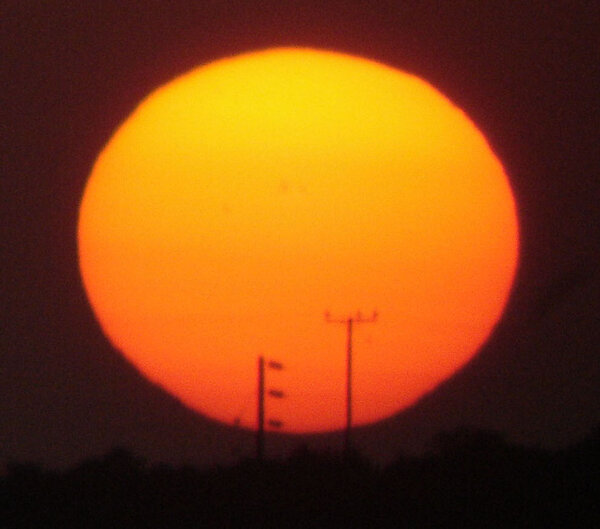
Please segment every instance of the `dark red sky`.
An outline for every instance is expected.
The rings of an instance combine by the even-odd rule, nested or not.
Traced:
[[[109,0],[91,5],[60,0],[33,7],[34,2],[4,1],[0,18],[1,133],[2,319],[0,330],[0,461],[29,459],[52,466],[69,464],[120,444],[150,458],[170,461],[223,462],[252,451],[252,436],[201,419],[145,380],[112,349],[95,323],[81,286],[77,270],[76,229],[78,203],[97,152],[140,99],[158,85],[199,64],[231,53],[270,46],[293,44],[329,48],[366,56],[417,74],[428,80],[466,111],[485,134],[508,171],[518,204],[522,233],[522,257],[516,285],[505,316],[492,338],[469,366],[404,414],[356,433],[357,445],[370,455],[388,458],[402,450],[422,448],[436,431],[462,425],[498,429],[514,440],[554,446],[576,441],[600,422],[600,279],[597,268],[600,257],[599,95],[599,22],[590,2],[525,2],[431,1],[312,2],[270,1],[155,1]],[[280,454],[302,439],[280,437],[270,440],[269,450]],[[314,437],[309,441],[337,447],[340,435]]]

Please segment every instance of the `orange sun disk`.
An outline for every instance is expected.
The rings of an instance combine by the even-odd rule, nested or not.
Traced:
[[[354,333],[353,417],[356,425],[381,420],[410,405],[460,368],[475,354],[499,320],[511,289],[518,258],[518,228],[514,201],[504,169],[477,128],[459,109],[423,80],[375,62],[337,53],[306,49],[284,48],[244,54],[200,67],[151,93],[114,134],[96,161],[81,203],[78,233],[80,267],[84,285],[95,314],[109,339],[145,376],[199,412],[221,422],[256,427],[256,362],[259,355],[282,362],[283,371],[267,371],[266,386],[284,391],[285,399],[267,399],[267,417],[282,420],[284,432],[310,432],[342,429],[345,419],[345,327],[325,323],[324,310],[339,318],[378,310],[377,323],[357,326]]]

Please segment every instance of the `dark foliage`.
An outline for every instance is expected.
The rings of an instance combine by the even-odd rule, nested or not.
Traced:
[[[49,472],[34,464],[10,464],[0,483],[0,528],[161,528],[176,529],[180,527],[300,527],[499,528],[576,527],[580,529],[600,527],[600,429],[579,445],[557,453],[511,445],[496,433],[463,429],[439,435],[435,440],[431,452],[421,457],[401,457],[385,469],[375,468],[357,453],[344,456],[332,453],[315,453],[303,448],[284,461],[243,461],[232,467],[209,469],[149,465],[126,450],[116,449],[101,458],[87,461],[65,472]]]

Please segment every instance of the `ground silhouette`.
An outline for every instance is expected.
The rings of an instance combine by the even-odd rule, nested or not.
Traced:
[[[152,465],[124,449],[116,448],[102,457],[88,460],[66,471],[48,471],[35,464],[11,463],[0,481],[0,527],[8,529],[29,528],[114,528],[245,527],[295,527],[502,528],[575,527],[580,529],[600,527],[600,427],[582,442],[567,449],[554,452],[509,444],[498,433],[464,428],[437,435],[428,454],[417,457],[399,457],[385,468],[379,468],[356,452],[344,455],[332,452],[314,452],[302,447],[285,460],[258,462],[247,458],[234,466],[203,469],[188,466]]]

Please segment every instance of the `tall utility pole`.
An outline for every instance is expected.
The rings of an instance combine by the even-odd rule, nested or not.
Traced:
[[[377,320],[377,313],[374,311],[370,317],[365,317],[359,312],[353,317],[344,318],[342,319],[332,318],[328,311],[325,314],[325,318],[328,323],[341,323],[347,325],[347,344],[346,367],[346,426],[344,442],[344,452],[348,455],[351,448],[352,409],[352,339],[353,325],[361,323],[371,323]]]
[[[256,450],[256,456],[258,461],[262,461],[264,456],[264,358],[259,355],[258,362],[258,410],[257,417],[258,423],[257,427]]]
[[[264,458],[265,432],[265,362],[263,356],[258,356],[258,370],[257,421],[256,452],[256,459],[261,462]],[[284,391],[272,389],[268,391],[269,396],[280,399],[285,397]],[[274,370],[283,370],[283,365],[279,362],[273,361],[269,361],[267,367]],[[274,428],[280,428],[284,424],[279,420],[273,419],[269,421],[269,425]]]

